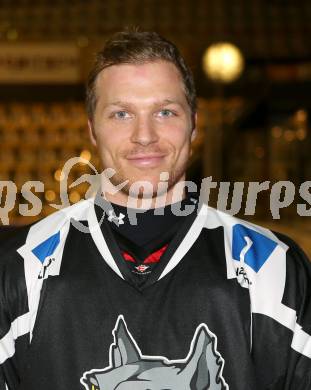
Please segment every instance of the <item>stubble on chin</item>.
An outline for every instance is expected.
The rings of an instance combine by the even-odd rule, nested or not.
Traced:
[[[118,171],[110,180],[112,184],[116,187],[122,183],[125,183],[122,187],[121,192],[128,197],[134,197],[140,199],[147,198],[145,199],[154,198],[157,196],[158,186],[158,181],[155,183],[146,179],[142,179],[135,177],[130,177],[125,175]],[[148,188],[142,184],[142,185],[137,184],[140,182],[148,182]],[[128,182],[125,184],[126,180]],[[151,189],[150,191],[150,187],[152,187]]]
[[[133,197],[137,199],[154,199],[160,196],[164,195],[172,189],[183,177],[185,173],[187,166],[187,162],[184,165],[174,170],[169,171],[165,169],[159,171],[154,180],[143,179],[136,176],[132,177],[127,176],[120,168],[110,179],[111,184],[116,187],[123,183],[124,183],[120,191],[127,197]],[[162,172],[168,172],[168,178],[167,183],[160,180],[160,176]],[[137,184],[140,182],[145,182],[150,183],[146,186]],[[166,185],[162,185],[161,187],[161,183],[165,183]]]

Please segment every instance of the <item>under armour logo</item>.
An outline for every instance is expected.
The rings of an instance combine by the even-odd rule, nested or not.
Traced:
[[[109,222],[113,222],[118,226],[122,224],[124,224],[124,220],[125,216],[123,213],[120,213],[119,216],[116,215],[114,211],[115,210],[109,210],[108,213],[108,220]]]

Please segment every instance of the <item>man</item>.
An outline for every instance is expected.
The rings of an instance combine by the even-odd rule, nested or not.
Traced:
[[[155,33],[139,32],[123,32],[112,37],[98,55],[87,86],[87,105],[91,140],[97,148],[105,171],[101,191],[94,200],[86,200],[56,213],[23,230],[0,258],[0,356],[1,372],[0,389],[39,390],[85,389],[90,390],[178,390],[233,389],[242,390],[265,389],[311,389],[311,320],[310,291],[311,266],[301,250],[287,238],[230,216],[208,207],[189,190],[185,192],[185,172],[196,130],[195,92],[191,74],[174,45]],[[129,217],[136,214],[136,225]]]

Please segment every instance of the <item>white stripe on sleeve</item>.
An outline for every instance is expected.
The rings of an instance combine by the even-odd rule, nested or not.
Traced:
[[[17,318],[12,322],[11,327],[9,331],[0,341],[0,364],[4,363],[7,359],[13,356],[15,352],[15,340],[19,337],[24,335],[30,332],[30,317],[29,312]]]

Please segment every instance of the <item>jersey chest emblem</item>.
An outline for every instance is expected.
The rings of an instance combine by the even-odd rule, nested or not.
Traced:
[[[86,390],[131,390],[135,389],[146,390],[161,390],[165,389],[176,390],[224,390],[229,388],[223,377],[222,373],[224,365],[224,361],[217,349],[217,338],[208,328],[204,323],[198,326],[193,337],[188,355],[185,359],[179,360],[170,360],[161,356],[149,356],[143,355],[135,340],[129,331],[122,315],[120,315],[113,331],[114,342],[110,347],[110,365],[102,369],[93,369],[84,373],[80,381]]]

